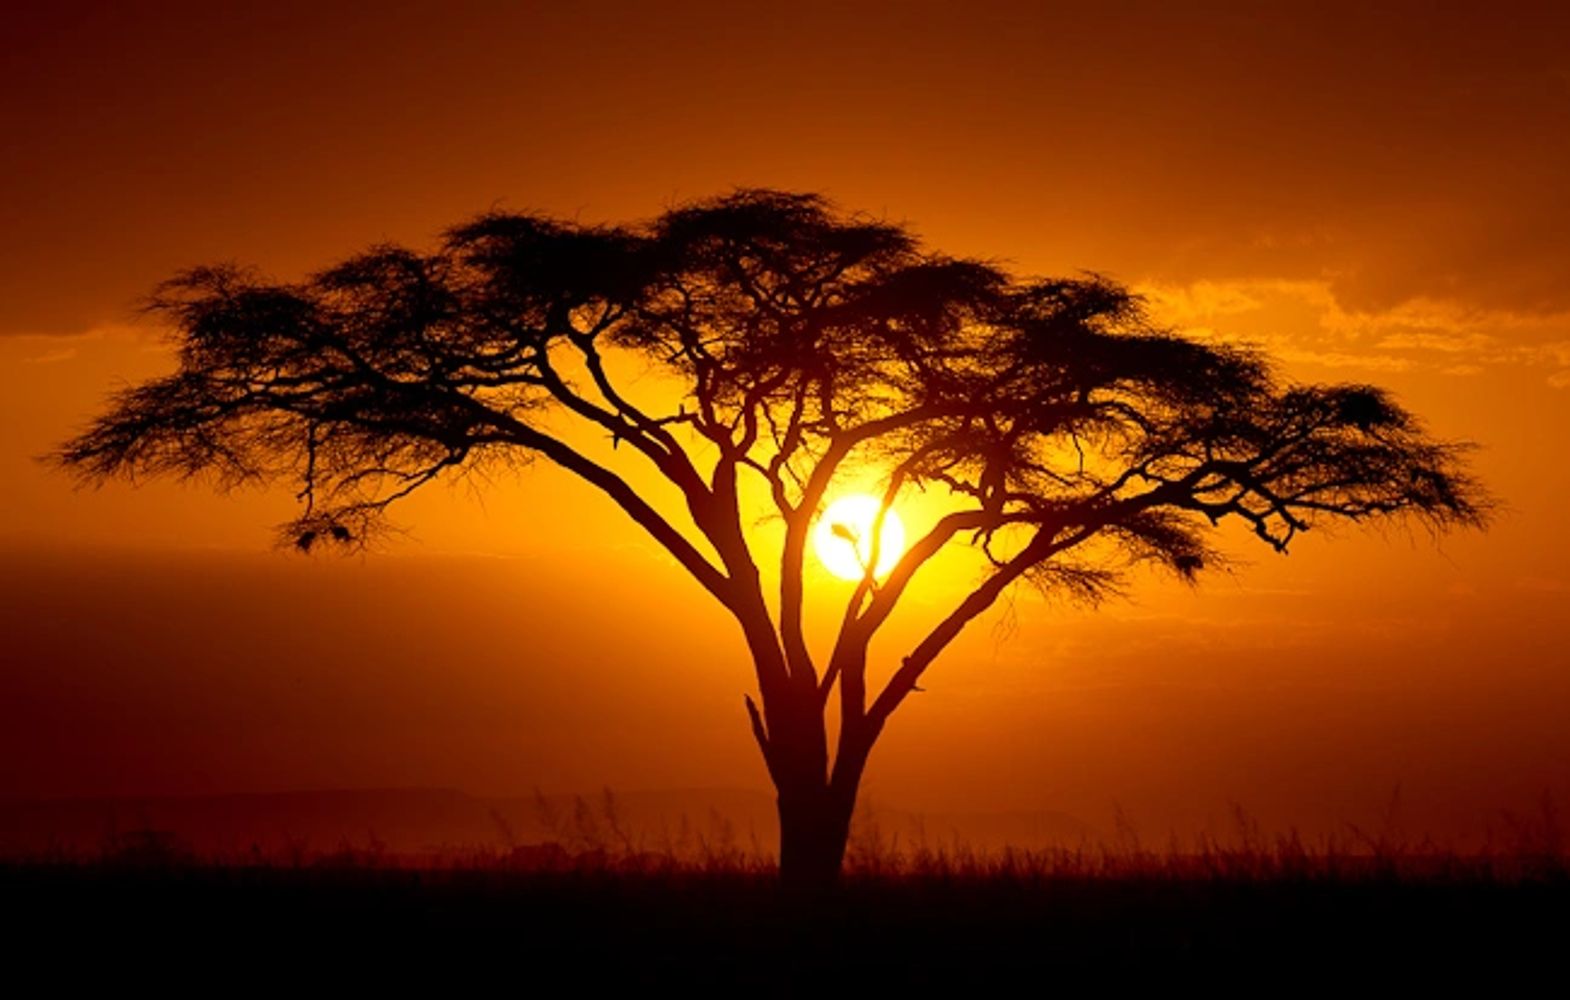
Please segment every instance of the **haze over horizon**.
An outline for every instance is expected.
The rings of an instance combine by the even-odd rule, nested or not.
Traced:
[[[1570,802],[1570,537],[1563,510],[1570,474],[1557,458],[1570,425],[1570,69],[1567,9],[1522,3],[1471,13],[1416,4],[1214,7],[1204,17],[1151,4],[1116,12],[1027,4],[799,6],[790,14],[695,4],[596,7],[384,4],[371,16],[344,7],[66,4],[13,13],[0,85],[11,150],[0,162],[0,469],[7,487],[0,502],[0,797],[196,794],[323,788],[448,787],[483,793],[768,786],[741,705],[753,682],[736,627],[608,503],[547,464],[414,497],[394,517],[409,533],[358,559],[305,558],[273,548],[273,527],[294,513],[288,490],[221,494],[165,481],[84,491],[35,460],[89,420],[110,389],[168,370],[171,356],[135,303],[180,267],[232,258],[288,281],[382,239],[428,248],[445,229],[495,205],[599,222],[651,218],[673,203],[752,185],[824,192],[844,208],[909,223],[933,249],[1006,261],[1021,274],[1107,273],[1143,292],[1155,317],[1196,337],[1259,342],[1294,379],[1386,385],[1442,438],[1477,441],[1476,472],[1505,505],[1490,531],[1430,539],[1419,530],[1311,532],[1282,559],[1235,531],[1224,537],[1242,565],[1192,588],[1141,576],[1128,597],[1088,610],[1021,592],[944,654],[872,755],[866,793],[919,812],[1061,811],[1105,827],[1116,806],[1155,834],[1227,823],[1239,803],[1271,830],[1376,823],[1398,787],[1410,829],[1467,838],[1549,794]]]

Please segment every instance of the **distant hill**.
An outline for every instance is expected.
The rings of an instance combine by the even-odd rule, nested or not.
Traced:
[[[226,795],[0,800],[0,856],[33,855],[53,848],[88,853],[136,831],[161,831],[202,854],[289,851],[328,852],[347,847],[406,853],[462,851],[555,841],[574,849],[691,850],[705,845],[772,853],[777,835],[774,801],[768,792],[742,789],[699,789],[491,798],[449,789],[364,789]],[[1099,839],[1097,831],[1073,817],[1051,811],[921,815],[875,803],[859,815],[860,829],[886,843],[942,845],[965,844],[973,848],[1038,847]]]

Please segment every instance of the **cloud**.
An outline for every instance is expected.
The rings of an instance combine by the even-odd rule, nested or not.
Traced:
[[[1445,299],[1414,298],[1383,309],[1351,308],[1339,297],[1332,278],[1309,281],[1273,279],[1144,284],[1139,289],[1156,321],[1203,339],[1257,344],[1284,361],[1375,372],[1429,371],[1452,376],[1472,376],[1503,367],[1550,369],[1549,384],[1562,388],[1570,384],[1570,311],[1539,313],[1485,308]]]
[[[1514,589],[1538,593],[1562,593],[1570,589],[1570,585],[1565,580],[1553,577],[1529,575],[1520,577],[1513,581]]]
[[[0,367],[48,367],[99,363],[108,353],[121,356],[164,355],[169,354],[170,346],[163,336],[146,328],[121,325],[105,325],[74,333],[62,334],[26,333],[0,337]]]
[[[77,348],[72,347],[50,351],[39,355],[20,358],[21,363],[38,365],[59,363],[74,359],[78,354]]]
[[[1370,354],[1360,354],[1349,352],[1329,352],[1306,350],[1297,350],[1288,348],[1276,352],[1279,358],[1290,363],[1310,363],[1332,368],[1358,369],[1385,372],[1410,371],[1414,366],[1410,359],[1390,355]]]

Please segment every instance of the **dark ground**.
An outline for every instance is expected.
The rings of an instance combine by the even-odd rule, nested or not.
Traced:
[[[32,965],[59,988],[105,977],[119,985],[191,982],[208,990],[272,980],[312,984],[437,981],[451,988],[473,976],[511,992],[600,995],[617,986],[719,987],[747,996],[918,994],[938,990],[1045,993],[1069,977],[1113,987],[1132,978],[1222,981],[1270,995],[1297,982],[1404,983],[1484,978],[1497,985],[1546,972],[1548,993],[1559,993],[1570,961],[1570,881],[1559,871],[1508,879],[1480,876],[1140,877],[1050,877],[936,874],[854,878],[834,893],[809,896],[782,893],[765,873],[423,870],[359,866],[131,865],[96,862],[0,866],[0,912],[14,976]]]

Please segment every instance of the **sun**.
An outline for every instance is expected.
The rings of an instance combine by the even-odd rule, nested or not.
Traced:
[[[880,505],[878,498],[863,494],[853,494],[836,499],[819,517],[813,535],[815,551],[819,559],[832,574],[845,580],[860,580],[865,576],[867,563],[872,555],[872,536]],[[904,526],[892,508],[884,516],[879,540],[875,576],[881,577],[894,567],[903,552],[905,540]]]

